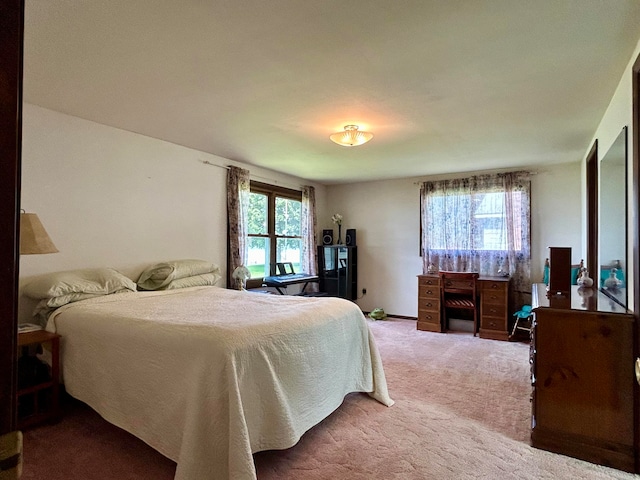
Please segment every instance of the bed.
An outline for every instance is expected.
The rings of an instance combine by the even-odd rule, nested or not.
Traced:
[[[352,392],[365,392],[383,405],[391,406],[381,359],[366,320],[356,304],[339,298],[270,295],[225,289],[213,286],[198,286],[172,290],[118,293],[88,298],[56,308],[48,317],[46,329],[62,335],[61,356],[62,380],[68,393],[89,405],[107,420],[131,433],[177,463],[175,480],[236,479],[256,479],[252,453],[264,450],[288,448],[296,444],[303,434],[338,408],[346,395]]]

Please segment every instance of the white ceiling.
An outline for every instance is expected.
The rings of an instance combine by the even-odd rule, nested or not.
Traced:
[[[640,0],[314,0],[26,0],[24,75],[24,99],[29,103],[246,163],[329,184],[501,168],[524,167],[581,160],[640,37]],[[373,140],[363,146],[347,148],[332,143],[327,137],[352,122],[375,134]]]

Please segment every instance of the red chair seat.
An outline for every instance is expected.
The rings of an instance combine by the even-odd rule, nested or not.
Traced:
[[[446,307],[453,308],[467,308],[471,309],[475,308],[475,304],[471,300],[465,299],[448,299],[446,302]]]

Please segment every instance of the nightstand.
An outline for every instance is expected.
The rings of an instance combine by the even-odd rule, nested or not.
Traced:
[[[18,415],[18,428],[22,429],[47,420],[54,420],[60,417],[59,364],[59,349],[60,335],[42,330],[18,333],[18,346],[20,350],[20,357],[18,361],[18,389],[17,393]],[[42,344],[50,344],[51,354],[51,367],[39,360],[33,352],[34,347],[41,348]]]

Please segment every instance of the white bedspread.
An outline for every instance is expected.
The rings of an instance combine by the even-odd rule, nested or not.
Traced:
[[[62,334],[61,363],[63,380],[68,393],[88,404],[110,422],[134,434],[177,463],[176,480],[256,479],[252,453],[263,450],[288,448],[297,443],[303,433],[332,413],[350,392],[366,392],[385,405],[392,406],[380,357],[363,314],[355,304],[339,298],[282,296],[242,292],[214,287],[195,287],[171,291],[116,294],[82,301],[59,308],[50,317],[47,329]]]

